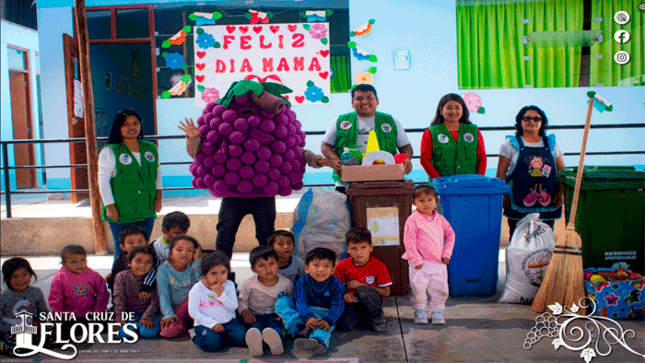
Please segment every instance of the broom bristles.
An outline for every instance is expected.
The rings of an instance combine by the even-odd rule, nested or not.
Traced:
[[[566,231],[559,236],[557,241],[556,246],[544,279],[531,307],[533,311],[538,313],[549,312],[548,306],[559,302],[564,307],[570,308],[574,304],[580,304],[580,299],[586,296],[583,275],[582,256],[574,252],[580,253],[581,249],[581,238],[575,231],[575,227],[569,225]],[[584,314],[586,310],[581,308],[577,314]]]

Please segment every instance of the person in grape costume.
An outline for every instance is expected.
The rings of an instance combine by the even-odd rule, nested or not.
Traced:
[[[256,237],[260,245],[266,245],[268,236],[273,232],[276,213],[275,195],[286,196],[303,187],[302,181],[306,164],[314,168],[340,166],[339,162],[328,160],[305,149],[305,135],[288,101],[280,95],[291,92],[290,88],[274,83],[262,83],[244,80],[232,84],[224,97],[207,105],[195,125],[192,119],[185,118],[185,123],[180,121],[180,129],[186,133],[187,153],[196,160],[189,167],[193,176],[192,185],[198,189],[207,189],[214,197],[222,197],[217,226],[216,248],[231,258],[236,233],[243,218],[248,214],[252,214],[256,228]]]

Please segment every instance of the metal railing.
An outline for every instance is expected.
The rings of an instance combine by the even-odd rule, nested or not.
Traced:
[[[2,169],[4,176],[4,190],[0,194],[5,195],[6,214],[6,218],[12,218],[11,207],[11,194],[41,194],[64,193],[89,193],[89,189],[51,190],[11,190],[10,181],[11,181],[10,170],[34,169],[87,168],[88,164],[49,165],[9,166],[9,145],[30,144],[80,143],[84,143],[86,138],[69,138],[65,139],[38,139],[12,140],[0,141],[2,153]],[[591,125],[591,129],[620,129],[645,128],[645,123],[630,124]],[[586,155],[636,155],[645,154],[645,150],[641,151],[618,151],[586,152]],[[568,130],[583,129],[585,125],[550,125],[548,130]],[[482,132],[487,131],[513,131],[516,129],[512,126],[505,126],[503,127],[478,127]],[[150,136],[144,138],[147,140],[158,140],[185,139],[185,135],[176,135],[174,136]],[[162,191],[174,191],[195,190],[192,186],[188,187],[177,187],[163,188]],[[160,166],[169,165],[189,165],[193,161],[184,161],[180,162],[161,162]],[[335,184],[330,183],[323,184],[305,184],[304,187],[330,187]],[[427,128],[413,128],[411,129],[406,129],[406,133],[423,133]],[[325,131],[306,131],[305,135],[324,135]],[[571,153],[565,153],[565,156],[576,156],[580,154],[578,151]],[[98,137],[97,141],[107,141],[107,137]],[[487,154],[487,157],[498,157],[497,153],[492,154]],[[413,159],[419,159],[421,156],[413,156]]]

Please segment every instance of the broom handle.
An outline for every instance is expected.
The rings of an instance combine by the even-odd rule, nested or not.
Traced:
[[[579,196],[581,187],[585,154],[586,150],[586,146],[588,134],[590,127],[590,122],[594,100],[593,96],[589,101],[585,124],[578,167],[571,212],[569,222],[567,226],[567,230],[571,230],[575,231],[575,225],[577,210]]]

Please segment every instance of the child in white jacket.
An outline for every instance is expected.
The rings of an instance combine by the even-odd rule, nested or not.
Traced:
[[[246,330],[241,321],[235,319],[235,312],[238,307],[238,301],[234,283],[227,279],[230,268],[230,260],[218,250],[203,257],[201,264],[203,280],[194,285],[189,294],[188,310],[195,323],[194,331],[191,335],[194,343],[204,351],[209,352],[217,351],[223,348],[226,340],[233,346],[245,347],[245,338]]]

